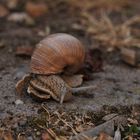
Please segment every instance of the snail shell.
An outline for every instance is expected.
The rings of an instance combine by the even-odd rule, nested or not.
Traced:
[[[63,33],[58,33],[50,35],[44,39],[38,44],[37,43],[37,47],[34,52],[31,59],[31,72],[35,74],[45,74],[43,75],[57,74],[65,71],[69,73],[73,73],[77,71],[81,66],[84,61],[85,55],[85,51],[83,46],[80,41],[76,38],[70,35]]]

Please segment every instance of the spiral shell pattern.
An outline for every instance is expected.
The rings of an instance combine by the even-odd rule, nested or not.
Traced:
[[[48,75],[53,74],[57,74],[65,71],[66,70],[71,73],[71,72],[74,73],[79,69],[84,61],[85,55],[85,50],[81,42],[76,38],[71,35],[63,33],[57,33],[48,36],[38,43],[36,48],[32,56],[31,61],[31,73],[38,74]]]

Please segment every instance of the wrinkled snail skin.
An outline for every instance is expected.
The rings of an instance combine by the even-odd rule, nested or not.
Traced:
[[[31,73],[35,75],[41,75],[41,77],[43,77],[47,76],[49,82],[47,82],[47,85],[51,88],[47,90],[54,90],[55,95],[51,94],[54,92],[50,91],[49,93],[51,97],[58,101],[62,104],[63,102],[68,100],[71,99],[72,95],[71,89],[59,75],[61,73],[73,74],[78,71],[81,67],[84,61],[85,57],[85,51],[84,47],[80,41],[76,38],[71,35],[63,33],[57,33],[48,36],[38,43],[31,58],[31,62],[30,67],[31,69]],[[30,92],[34,91],[34,87],[32,88],[30,84],[30,86]],[[57,97],[56,99],[56,95],[57,93]],[[62,86],[61,88],[59,87]]]
[[[38,99],[43,100],[43,99],[46,100],[50,98],[50,96],[61,104],[64,102],[62,101],[67,101],[71,99],[74,96],[72,95],[77,95],[86,93],[90,92],[96,88],[98,86],[92,86],[94,85],[82,87],[74,87],[76,88],[71,87],[63,80],[61,76],[57,75],[52,75],[48,76],[42,75],[37,75],[36,78],[31,78],[30,83],[27,90],[30,95],[38,97]],[[39,94],[39,92],[41,92],[44,94]]]
[[[46,86],[47,85],[49,88],[50,86],[50,90],[55,94],[50,95],[57,100],[58,102],[59,100],[62,105],[63,101],[67,101],[67,100],[71,99],[72,95],[71,89],[65,81],[58,75],[49,75],[51,76],[46,76],[46,79],[45,76],[39,76],[40,81],[42,77],[42,80]],[[67,95],[67,96],[64,95],[68,94]]]
[[[70,35],[63,33],[56,33],[58,34],[54,34],[50,35],[41,41],[40,41],[35,50],[32,56],[31,61],[31,72],[35,74],[49,75],[52,74],[58,74],[62,72],[71,73],[75,73],[81,66],[84,61],[85,55],[85,51],[83,46],[81,42],[76,38]]]

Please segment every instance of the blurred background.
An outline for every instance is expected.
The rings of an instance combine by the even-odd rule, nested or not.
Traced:
[[[0,47],[9,46],[8,48],[2,51],[1,59],[4,59],[1,63],[1,67],[8,58],[5,59],[5,55],[31,56],[31,55],[36,43],[49,34],[59,32],[64,32],[69,33],[81,39],[84,44],[86,48],[100,48],[109,52],[119,49],[124,46],[130,47],[131,46],[139,46],[140,40],[139,42],[140,34],[139,36],[140,26],[139,27],[140,19],[139,15],[140,13],[139,6],[140,8],[140,0],[97,0],[83,0],[82,2],[79,0],[53,0],[55,1],[47,0],[1,0],[0,3]],[[10,60],[10,62],[15,64],[13,60]],[[11,54],[7,54],[8,51]]]
[[[2,43],[16,47],[19,45],[30,45],[33,47],[40,39],[49,34],[59,32],[64,32],[72,34],[79,37],[86,42],[85,47],[94,47],[103,46],[111,50],[115,47],[131,45],[138,42],[137,38],[139,37],[139,28],[140,16],[139,18],[140,10],[139,11],[140,4],[140,0],[97,0],[83,0],[82,2],[79,0],[53,0],[55,1],[47,0],[0,0],[0,38]]]
[[[11,46],[2,51],[1,60],[2,58],[1,67],[8,58],[4,59],[6,55],[31,56],[31,55],[36,43],[49,34],[59,32],[64,32],[69,33],[81,39],[84,44],[86,48],[100,48],[109,52],[111,52],[124,46],[130,47],[131,46],[139,46],[140,41],[139,40],[140,34],[139,36],[140,26],[139,28],[140,18],[139,16],[140,12],[139,8],[140,6],[140,0],[97,0],[83,0],[82,2],[79,0],[53,0],[55,1],[47,0],[0,0],[0,44],[1,48],[4,46]],[[12,61],[15,65],[14,61],[10,60],[12,64]],[[11,54],[7,54],[8,51]]]

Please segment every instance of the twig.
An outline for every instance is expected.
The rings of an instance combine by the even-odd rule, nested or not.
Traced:
[[[47,112],[48,116],[48,122],[50,119],[50,114],[48,110],[44,104],[43,102],[41,105],[41,107]]]
[[[70,127],[72,131],[76,136],[77,134],[77,133],[73,127],[67,122],[61,118],[59,113],[57,111],[56,114],[58,116],[59,120],[63,122],[66,126]]]

